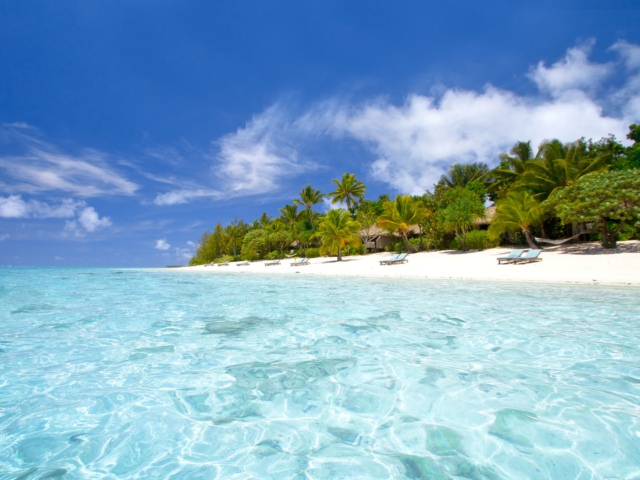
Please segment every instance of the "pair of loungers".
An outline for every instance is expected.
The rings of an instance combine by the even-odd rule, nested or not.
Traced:
[[[308,265],[309,263],[309,259],[307,258],[301,257],[303,258],[299,258],[293,262],[290,263],[290,266],[295,266]],[[280,259],[279,259],[268,262],[267,262],[263,265],[268,266],[279,265],[281,261]]]
[[[523,256],[524,250],[513,250],[505,257],[498,257],[498,264],[505,262],[509,264],[530,263],[537,262],[543,259],[538,257],[543,250],[537,249],[528,250]]]
[[[384,260],[380,260],[380,265],[388,265],[406,263],[409,261],[405,258],[409,255],[406,253],[402,253],[400,254],[396,254],[391,257],[391,258]]]

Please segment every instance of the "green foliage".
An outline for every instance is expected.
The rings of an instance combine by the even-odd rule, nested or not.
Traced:
[[[364,199],[366,188],[363,183],[357,180],[354,174],[344,173],[341,181],[334,179],[333,182],[336,186],[336,190],[327,195],[332,198],[332,205],[340,202],[345,203],[348,209],[356,205]]]
[[[411,231],[411,227],[417,225],[427,217],[429,213],[425,207],[423,202],[419,200],[415,200],[408,195],[397,195],[395,202],[387,201],[384,205],[384,210],[378,219],[378,226],[392,233],[397,233],[401,235],[407,249],[412,252],[415,251],[408,241],[408,236]]]
[[[360,223],[353,220],[348,212],[339,208],[338,210],[330,210],[325,217],[320,223],[317,231],[314,237],[321,239],[322,243],[320,253],[323,255],[327,253],[338,256],[338,261],[342,260],[342,249],[349,246],[358,246],[362,242],[361,238],[357,235],[361,228]]]
[[[469,189],[457,187],[445,193],[447,207],[440,212],[440,216],[442,227],[445,231],[453,233],[461,240],[463,250],[466,250],[466,235],[468,231],[472,229],[477,219],[484,218],[484,206],[481,202],[476,193]]]
[[[489,233],[485,230],[472,230],[466,234],[466,248],[472,250],[482,250],[496,247],[499,243],[498,239],[489,235]],[[463,248],[461,239],[459,237],[455,237],[451,242],[449,246],[450,250],[462,250]]]
[[[308,258],[317,258],[321,256],[320,252],[320,248],[309,248],[304,251],[304,256]]]
[[[248,253],[247,254],[243,254],[240,256],[240,260],[243,261],[254,261],[258,259],[258,256],[254,254]]]
[[[625,241],[635,239],[640,239],[640,229],[636,228],[629,224],[625,224],[618,234],[618,241]]]
[[[302,205],[306,208],[307,212],[308,219],[312,230],[316,231],[315,230],[313,211],[312,212],[313,205],[320,203],[325,196],[320,191],[313,188],[308,184],[300,193],[300,199],[293,199],[294,203]]]
[[[553,210],[565,224],[569,223],[574,224],[586,222],[593,223],[593,227],[585,231],[601,234],[604,248],[615,248],[617,235],[628,222],[636,222],[636,226],[640,226],[638,219],[640,215],[640,170],[627,170],[601,173],[585,176],[575,183],[555,193],[543,205]]]
[[[627,138],[634,141],[634,145],[628,148],[626,154],[626,161],[624,167],[631,169],[640,169],[640,125],[632,124],[629,128],[630,132],[627,134]]]
[[[284,258],[284,256],[282,252],[278,250],[270,252],[264,256],[264,259],[269,260],[273,260],[277,259]]]
[[[538,201],[532,195],[525,191],[510,192],[505,198],[497,202],[495,215],[489,229],[489,233],[496,238],[504,232],[515,232],[522,231],[526,238],[531,248],[538,248],[531,236],[531,227],[535,224],[539,224],[543,217],[543,212]]]
[[[457,187],[464,188],[470,183],[476,181],[482,182],[489,172],[489,169],[487,165],[483,163],[472,163],[470,164],[455,164],[451,166],[448,173],[441,176],[439,184],[449,188],[453,188]]]
[[[222,263],[235,261],[235,257],[231,255],[223,255],[223,256],[215,260],[216,265],[217,264]]]

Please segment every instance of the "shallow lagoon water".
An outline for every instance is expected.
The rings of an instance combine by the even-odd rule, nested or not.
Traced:
[[[0,478],[171,479],[547,479],[636,478],[640,476],[640,297],[638,289],[417,280],[218,274],[112,269],[4,268],[0,268]]]

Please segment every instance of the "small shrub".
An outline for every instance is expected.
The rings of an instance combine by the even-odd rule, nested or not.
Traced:
[[[282,255],[280,251],[272,251],[264,256],[264,259],[267,260],[273,260],[277,259],[282,258]]]
[[[233,256],[229,255],[223,255],[223,256],[219,258],[214,262],[217,263],[224,263],[228,261],[230,262],[235,260],[235,258]]]
[[[618,240],[621,241],[631,240],[638,237],[639,232],[632,225],[626,224],[619,233],[618,236]]]
[[[362,255],[364,254],[364,244],[363,244],[356,247],[351,247],[344,249],[343,255],[347,256]]]
[[[468,250],[481,250],[489,248],[495,248],[498,244],[499,240],[494,238],[489,237],[487,230],[472,230],[466,234],[466,246]],[[457,236],[450,242],[449,248],[453,250],[462,250],[462,242]]]
[[[257,259],[257,255],[248,253],[246,254],[241,255],[240,259],[243,261],[254,261]]]
[[[320,248],[308,248],[304,254],[305,257],[308,258],[316,258],[320,257]]]

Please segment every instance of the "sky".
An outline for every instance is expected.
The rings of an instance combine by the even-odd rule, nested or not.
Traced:
[[[640,122],[640,6],[637,1],[368,1],[171,1],[113,0],[106,2],[0,0],[0,265],[147,267],[186,264],[204,230],[237,218],[250,222],[265,212],[275,217],[308,183],[326,193],[333,190],[331,180],[351,171],[367,186],[367,198],[376,199],[381,194],[423,194],[453,163],[481,161],[495,167],[499,155],[518,141],[597,139],[612,133],[625,144],[629,124]]]

